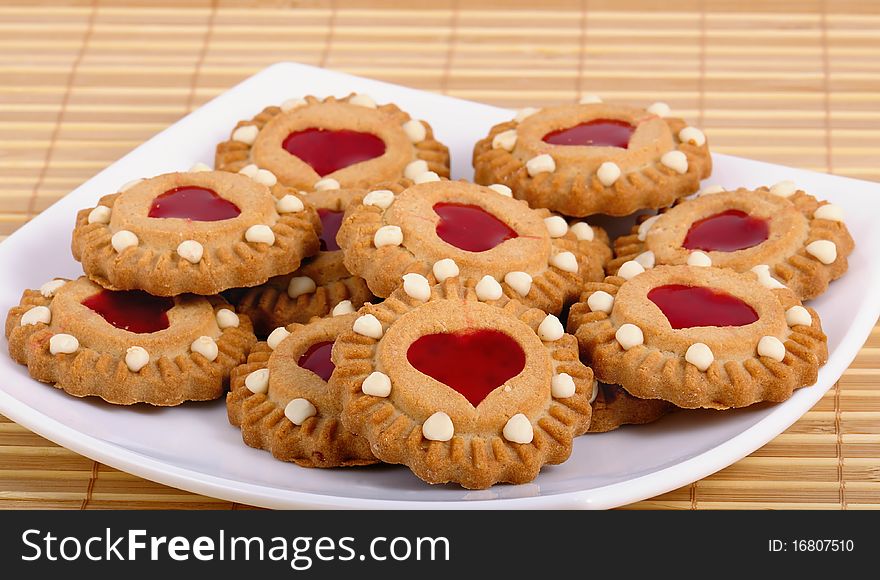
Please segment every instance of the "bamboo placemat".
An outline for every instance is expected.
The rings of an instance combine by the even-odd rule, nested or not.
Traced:
[[[163,128],[237,82],[278,60],[297,61],[507,107],[573,102],[582,92],[645,104],[662,99],[709,134],[715,151],[865,179],[879,179],[880,91],[880,5],[872,1],[693,0],[689,1],[553,0],[538,2],[487,0],[253,2],[187,1],[132,2],[72,0],[0,4],[0,237],[4,237],[73,188]],[[704,480],[630,508],[880,508],[880,328],[876,328],[863,349],[837,385],[795,425],[753,455]],[[247,507],[176,490],[111,469],[55,445],[0,416],[0,508],[238,508]]]

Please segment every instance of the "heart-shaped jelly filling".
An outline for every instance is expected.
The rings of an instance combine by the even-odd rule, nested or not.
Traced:
[[[320,247],[321,251],[336,251],[341,249],[336,241],[336,236],[344,216],[344,212],[328,210],[329,209],[318,209],[317,211],[322,224],[322,231],[320,237]]]
[[[297,157],[313,168],[315,172],[323,177],[340,169],[381,156],[385,153],[386,146],[383,140],[373,134],[347,130],[327,130],[316,127],[290,133],[284,140],[282,146],[287,152]]]
[[[298,361],[299,366],[312,372],[320,377],[323,381],[328,381],[334,370],[335,366],[331,359],[332,348],[334,343],[330,340],[313,344],[301,355]]]
[[[692,224],[682,244],[684,248],[695,250],[731,252],[755,246],[767,240],[769,235],[769,226],[766,220],[753,217],[740,210],[730,209],[697,221]]]
[[[657,287],[648,292],[648,298],[658,306],[674,329],[710,326],[720,327],[748,325],[758,320],[758,315],[752,307],[743,301],[724,292],[709,288],[672,284]]]
[[[139,290],[123,291],[103,290],[82,301],[82,304],[100,315],[109,323],[115,327],[134,333],[151,333],[169,328],[169,321],[167,313],[174,305],[173,299],[165,297],[156,297]]]
[[[555,145],[574,146],[607,146],[627,149],[631,136],[636,128],[624,121],[607,119],[596,119],[567,128],[548,133],[543,138],[544,142]]]
[[[519,343],[506,334],[495,330],[482,329],[462,332],[425,335],[413,342],[407,352],[407,359],[414,368],[458,391],[475,407],[494,389],[520,373],[525,365],[525,354]]]
[[[518,237],[517,232],[493,215],[478,206],[474,205],[451,203],[438,203],[433,206],[433,210],[440,218],[436,228],[437,235],[446,242],[460,249],[473,252],[480,252],[489,250],[510,239]]]
[[[239,208],[233,203],[221,197],[217,193],[210,189],[194,186],[184,186],[169,190],[154,199],[149,210],[148,217],[153,218],[174,218],[187,219],[195,221],[217,221],[235,218],[241,213]]]

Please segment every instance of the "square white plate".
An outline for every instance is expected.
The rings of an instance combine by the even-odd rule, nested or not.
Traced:
[[[799,418],[836,382],[863,344],[880,312],[880,227],[880,185],[719,155],[711,182],[727,186],[759,186],[790,178],[806,189],[843,207],[857,246],[850,259],[849,273],[812,305],[819,311],[829,339],[830,357],[815,386],[799,390],[788,402],[729,412],[679,412],[647,426],[578,438],[570,460],[559,466],[546,467],[534,482],[523,485],[498,485],[485,491],[467,491],[453,485],[428,486],[399,466],[325,470],[305,469],[274,460],[268,453],[244,446],[238,429],[228,425],[223,401],[170,408],[118,407],[90,399],[77,399],[30,379],[25,368],[0,355],[0,412],[47,438],[95,460],[165,484],[224,499],[274,508],[608,508],[647,498],[680,487],[727,466],[765,444]],[[0,307],[4,311],[18,302],[23,288],[35,288],[55,276],[78,277],[82,271],[70,255],[70,236],[77,211],[133,178],[186,169],[197,161],[212,163],[215,144],[225,138],[238,119],[249,118],[266,106],[300,94],[343,95],[351,91],[368,93],[379,102],[395,102],[417,118],[427,119],[452,153],[453,177],[470,178],[471,147],[494,124],[511,117],[510,111],[302,65],[282,63],[270,67],[223,94],[134,150],[35,218],[0,245]]]

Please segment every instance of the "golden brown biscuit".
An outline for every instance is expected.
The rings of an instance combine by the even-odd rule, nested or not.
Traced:
[[[618,385],[613,385],[602,383],[597,383],[595,400],[591,402],[592,408],[592,417],[588,433],[602,433],[611,431],[628,424],[637,425],[651,423],[676,409],[671,403],[658,399],[640,399],[631,395],[624,389]]]

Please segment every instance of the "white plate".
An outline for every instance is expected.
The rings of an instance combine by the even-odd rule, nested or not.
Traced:
[[[850,272],[812,305],[820,312],[829,340],[830,357],[814,387],[801,389],[786,403],[729,412],[680,412],[647,426],[578,438],[570,459],[560,466],[546,467],[534,482],[523,485],[498,485],[485,491],[467,491],[455,486],[428,486],[404,468],[388,466],[330,470],[304,469],[274,460],[266,452],[245,447],[238,430],[228,424],[223,401],[164,409],[141,406],[121,408],[90,399],[79,400],[29,378],[25,368],[0,355],[0,412],[41,435],[90,458],[158,482],[223,499],[276,508],[608,508],[644,499],[683,486],[733,463],[768,442],[812,407],[850,364],[872,328],[880,310],[880,227],[880,185],[718,155],[711,184],[756,186],[791,178],[809,190],[842,206],[858,248],[850,258]],[[35,288],[55,276],[77,277],[82,272],[70,255],[70,236],[76,212],[133,178],[189,168],[196,161],[211,163],[215,144],[226,137],[235,122],[290,97],[304,94],[343,95],[352,90],[371,94],[378,102],[391,101],[432,124],[439,139],[451,147],[454,177],[471,177],[470,158],[472,145],[495,123],[510,118],[510,111],[311,67],[283,62],[268,68],[202,107],[121,159],[25,225],[0,246],[0,306],[3,312],[17,302],[24,288]]]

